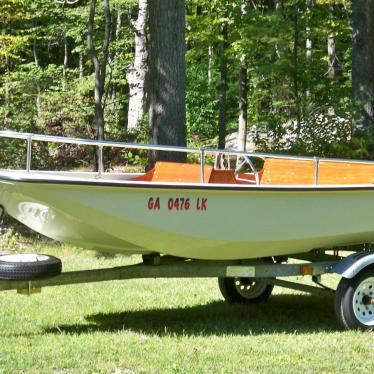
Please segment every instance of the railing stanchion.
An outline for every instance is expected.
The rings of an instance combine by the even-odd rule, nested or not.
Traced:
[[[318,157],[314,157],[314,167],[315,165],[314,172],[314,184],[317,185],[318,185],[319,168],[319,159]]]
[[[26,172],[29,173],[31,169],[31,165],[32,151],[32,137],[33,136],[29,135],[27,137],[27,147],[26,164]]]
[[[103,146],[101,145],[99,145],[99,153],[98,168],[98,172],[100,178],[103,172],[104,172],[103,155]]]
[[[204,168],[205,160],[205,153],[204,149],[200,149],[200,156],[201,172],[200,170],[201,176],[201,183],[204,184],[205,182]]]

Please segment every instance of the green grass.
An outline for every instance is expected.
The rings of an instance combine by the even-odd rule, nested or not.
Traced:
[[[336,322],[331,298],[310,296],[287,290],[276,289],[267,303],[252,306],[226,305],[219,292],[216,280],[197,279],[143,280],[117,281],[91,284],[46,288],[41,293],[30,297],[17,295],[14,291],[0,292],[0,373],[219,373],[372,373],[374,365],[374,343],[373,334],[368,332],[344,331]],[[135,261],[125,257],[104,257],[94,253],[57,245],[43,243],[34,245],[36,251],[57,255],[63,260],[64,270],[84,269],[122,265]]]

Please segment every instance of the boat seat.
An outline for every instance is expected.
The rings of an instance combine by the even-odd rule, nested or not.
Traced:
[[[319,171],[318,180],[319,184],[374,184],[374,164],[368,163],[337,162],[327,161],[320,160],[319,165]]]
[[[233,170],[220,169],[216,169],[212,171],[209,181],[209,183],[233,184],[237,183]]]
[[[158,161],[153,168],[144,174],[130,179],[132,181],[167,182],[194,183],[201,183],[201,168],[199,164],[195,164],[171,162]],[[205,165],[204,168],[204,179],[205,183],[237,184],[233,170],[227,170],[213,169],[213,166]]]
[[[260,172],[260,184],[268,185],[272,184],[279,185],[297,185],[295,184],[305,185],[314,184],[315,172],[315,162],[312,160],[295,160],[287,159],[267,158],[264,163],[262,175]],[[320,160],[318,167],[318,184],[374,184],[374,164],[368,163],[338,162]]]
[[[162,161],[158,161],[152,169],[145,173],[146,174],[130,179],[133,181],[141,181],[164,182],[173,182],[196,183],[200,183],[201,179],[201,168],[199,164],[194,164]],[[204,179],[205,183],[208,183],[210,179],[212,173],[213,167],[205,164],[204,169]]]
[[[288,159],[270,158],[266,158],[263,167],[263,171],[259,174],[260,180],[260,184],[267,185],[293,185],[298,184],[303,185],[314,184],[314,160],[298,160]]]

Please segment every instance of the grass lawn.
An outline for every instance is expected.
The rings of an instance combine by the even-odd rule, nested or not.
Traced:
[[[296,292],[277,288],[267,303],[252,306],[226,305],[219,292],[216,280],[196,279],[146,280],[116,281],[92,284],[46,288],[41,293],[30,297],[17,295],[14,291],[0,292],[0,373],[209,373],[372,373],[374,366],[374,335],[368,332],[344,331],[335,320],[332,299],[324,297],[309,296]],[[135,261],[122,256],[104,257],[95,253],[43,242],[35,245],[33,250],[58,256],[63,260],[64,271],[123,265]],[[337,280],[329,277],[329,283]]]

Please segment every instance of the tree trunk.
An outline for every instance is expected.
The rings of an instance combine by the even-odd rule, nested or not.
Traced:
[[[221,35],[222,39],[220,43],[220,74],[219,97],[219,111],[218,128],[219,132],[218,143],[218,149],[225,149],[226,125],[226,102],[227,80],[227,60],[226,55],[228,32],[227,27],[227,23],[224,21],[221,25]]]
[[[208,48],[208,85],[211,86],[213,79],[213,72],[214,54],[214,47],[213,45],[209,45]],[[212,13],[212,9],[211,8],[210,13]]]
[[[97,56],[93,40],[94,21],[96,10],[96,0],[92,0],[91,2],[89,15],[87,39],[88,49],[94,66],[95,78],[94,98],[95,104],[95,121],[96,139],[100,140],[104,140],[104,127],[105,123],[104,118],[104,110],[102,102],[105,84],[106,70],[106,66],[108,59],[108,53],[110,38],[110,13],[109,0],[104,0],[105,33],[103,45],[103,55],[101,63]],[[96,171],[98,168],[98,163],[99,155],[96,153],[95,167]],[[98,148],[97,152],[99,152]]]
[[[151,143],[158,144],[185,146],[186,131],[185,126],[186,119],[185,102],[186,89],[185,42],[185,0],[164,0],[162,1],[151,1],[149,5],[150,35],[150,78],[149,82],[150,98],[149,114],[151,130]],[[151,156],[151,165],[156,159],[173,160],[185,160],[185,153],[154,152]]]
[[[82,79],[83,79],[84,75],[84,67],[83,56],[83,52],[79,52],[79,78]]]
[[[126,76],[129,86],[129,98],[128,119],[127,130],[134,130],[140,127],[144,114],[146,99],[145,84],[148,68],[147,61],[148,57],[146,28],[148,12],[148,0],[139,0],[139,8],[137,20],[134,22],[133,26],[135,34],[135,55],[134,62],[127,72]]]
[[[116,21],[115,36],[116,43],[117,42],[119,42],[121,34],[122,20],[122,14],[121,7],[118,5]],[[114,58],[115,60],[119,59],[119,50],[117,50]]]
[[[4,119],[2,123],[6,125],[8,122],[9,111],[10,97],[10,92],[9,88],[10,82],[10,75],[9,62],[9,58],[7,55],[5,58],[5,72],[4,87],[5,93],[4,102],[6,110],[4,114]]]
[[[370,134],[374,129],[374,37],[374,0],[353,0],[353,40],[352,63],[352,88],[353,110],[353,130],[363,130]]]
[[[96,0],[91,1],[90,9],[88,27],[88,31],[87,42],[90,55],[94,66],[95,80],[94,94],[95,108],[95,116],[96,138],[101,140],[104,139],[104,117],[103,113],[102,100],[101,81],[102,81],[100,65],[96,52],[93,41],[93,36],[94,20],[96,9]]]
[[[300,136],[301,116],[301,103],[299,85],[299,63],[298,59],[299,39],[299,32],[300,34],[299,25],[299,8],[295,3],[294,10],[294,36],[293,59],[293,66],[294,70],[293,75],[293,85],[295,101],[296,119],[297,123],[296,132],[298,138]]]
[[[246,148],[247,122],[247,116],[248,100],[247,93],[248,95],[247,78],[247,68],[242,61],[239,72],[239,115],[238,138],[238,145],[237,143],[238,150],[245,152]]]
[[[305,41],[306,55],[307,71],[306,87],[305,94],[308,99],[311,95],[310,90],[310,71],[312,63],[312,49],[313,45],[312,40],[310,37],[310,33],[311,31],[310,27],[311,15],[312,8],[314,5],[314,1],[312,0],[306,0],[306,43]]]
[[[281,0],[275,0],[275,2],[274,4],[275,10],[278,16],[283,18],[284,7],[283,6],[283,1]],[[277,41],[275,44],[275,49],[277,57],[280,59],[283,57],[284,57],[285,52],[285,48],[283,44],[279,44]]]
[[[310,25],[310,15],[315,2],[312,0],[306,0],[306,11],[307,15],[306,24],[306,41],[305,45],[306,49],[306,60],[309,66],[311,64],[312,60],[312,41],[310,37],[310,30],[311,32]]]
[[[65,90],[66,86],[66,77],[68,62],[69,53],[68,44],[66,33],[66,32],[65,28],[63,31],[64,39],[64,51],[63,70],[62,69],[63,76],[63,90]]]
[[[306,29],[306,59],[308,64],[310,64],[312,61],[312,41],[310,38],[310,28],[309,25]]]
[[[212,82],[212,78],[213,60],[213,46],[209,46],[208,49],[208,84],[210,87]]]
[[[109,0],[104,0],[103,5],[104,14],[105,22],[105,31],[102,50],[103,55],[102,60],[100,66],[100,77],[101,75],[100,84],[100,88],[101,94],[103,97],[105,90],[106,69],[109,55],[109,49],[111,34],[111,17]],[[105,105],[103,105],[103,110],[105,109]]]
[[[37,116],[39,119],[41,112],[41,89],[38,78],[37,80],[37,85],[36,83],[37,89],[37,95],[35,100]],[[38,68],[39,67],[39,63],[36,45],[36,36],[33,41],[33,53],[35,66]]]
[[[247,76],[247,67],[243,58],[240,62],[239,75],[239,110],[238,133],[238,137],[237,146],[238,150],[245,152],[246,150],[247,124],[248,95]],[[246,7],[246,3],[242,0],[241,5],[241,26],[244,21],[244,17],[247,11]]]
[[[275,8],[276,12],[281,13],[279,14],[283,13],[283,1],[281,0],[275,0]]]
[[[120,5],[118,5],[117,10],[116,22],[115,33],[115,40],[117,44],[119,43],[121,34],[122,20],[122,14]],[[113,71],[116,67],[118,63],[120,55],[119,50],[117,49],[112,60],[112,69]],[[110,91],[111,93],[111,97],[112,101],[115,101],[116,93],[116,85],[114,84],[113,83]],[[116,110],[116,120],[118,123],[118,117],[119,115],[118,110]]]
[[[331,31],[328,35],[327,43],[328,51],[328,76],[332,81],[335,77],[336,71],[336,52],[334,35]]]
[[[96,9],[96,0],[92,0],[90,7],[87,42],[90,55],[94,66],[95,78],[95,87],[94,91],[95,103],[95,114],[96,134],[96,138],[100,140],[104,140],[104,110],[102,104],[102,99],[104,90],[106,71],[106,65],[108,58],[108,53],[110,33],[110,15],[109,0],[104,0],[105,28],[105,34],[103,46],[103,57],[101,63],[98,59],[93,41],[93,34],[94,20]]]
[[[9,66],[9,58],[7,54],[5,57],[5,95],[5,105],[8,109],[9,105],[9,77],[10,73]]]
[[[331,31],[328,34],[327,42],[328,56],[328,77],[332,80],[335,78],[337,66],[337,62],[336,49],[334,33],[335,32]],[[329,5],[329,14],[330,18],[333,18],[334,8],[334,4]]]

